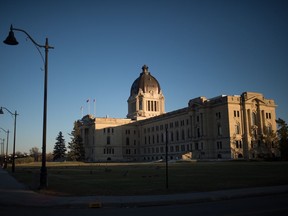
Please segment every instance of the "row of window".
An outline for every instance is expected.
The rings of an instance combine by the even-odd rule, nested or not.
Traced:
[[[104,128],[103,131],[103,133],[114,133],[114,128]]]
[[[218,141],[216,142],[217,146],[217,149],[222,149],[222,141]]]
[[[236,110],[234,110],[234,117],[240,117],[240,111]]]
[[[187,134],[188,136],[186,137],[185,131],[186,130],[182,129],[180,134],[178,130],[175,132],[171,131],[168,138],[169,142],[180,141],[180,138],[183,142],[185,139],[186,138],[190,138],[190,131],[191,130],[187,129]],[[155,144],[164,143],[165,140],[164,135],[165,137],[165,133],[163,133],[159,134],[146,136],[144,138],[144,144]]]
[[[242,141],[241,140],[238,140],[235,142],[235,146],[236,148],[240,148],[241,150],[242,146]]]
[[[144,133],[148,133],[156,131],[162,131],[165,129],[163,128],[168,128],[168,124],[163,125],[162,123],[162,125],[152,126],[153,127],[144,128]],[[176,128],[180,126],[185,126],[185,120],[179,120],[181,121],[170,122],[169,124],[169,128],[174,128],[174,127]],[[186,125],[189,125],[189,121],[190,120],[186,119]]]
[[[114,154],[114,148],[104,148],[103,151],[104,154]]]
[[[150,111],[159,111],[159,102],[157,101],[152,101],[148,100],[147,103],[147,110]],[[141,109],[142,107],[143,106],[138,107]]]
[[[128,149],[128,147],[125,151],[125,154],[128,155],[133,154],[137,154],[137,150],[135,149]]]
[[[221,112],[216,112],[216,117],[217,119],[221,119]]]
[[[189,149],[192,149],[188,144],[186,145],[180,145],[182,146],[178,145],[174,146],[173,145],[169,146],[168,151],[168,152],[172,153],[173,152],[182,152],[189,151]],[[158,153],[164,153],[165,151],[165,147],[163,146],[159,146],[161,147],[154,147],[144,148],[143,151],[144,154],[149,154],[153,153],[151,154]],[[203,148],[203,144],[202,142],[202,146]]]
[[[125,131],[126,132],[124,133],[129,135],[131,132],[131,130],[130,129],[126,129]],[[135,136],[136,133],[136,130],[132,130]]]
[[[271,119],[271,113],[266,113],[266,119]]]

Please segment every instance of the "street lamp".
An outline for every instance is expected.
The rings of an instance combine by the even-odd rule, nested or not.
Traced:
[[[1,165],[2,165],[4,154],[4,147],[5,139],[0,138],[1,144]]]
[[[40,188],[46,188],[47,186],[47,177],[46,156],[46,136],[47,116],[47,89],[48,69],[48,50],[55,48],[53,47],[48,45],[48,38],[46,38],[45,45],[41,45],[36,42],[35,41],[26,31],[21,29],[15,28],[11,25],[9,34],[5,40],[3,41],[5,44],[12,45],[17,45],[18,43],[14,35],[14,34],[13,30],[22,32],[28,36],[28,37],[36,47],[41,55],[42,58],[42,55],[38,48],[44,48],[45,50],[44,73],[45,71],[44,80],[44,99],[43,118],[43,127],[42,148],[42,164],[40,172]]]
[[[0,129],[4,131],[7,135],[7,136],[6,151],[4,165],[4,169],[8,168],[7,167],[7,164],[8,160],[7,162],[8,158],[8,150],[9,136],[9,130],[6,131],[6,130],[0,127]],[[3,113],[3,110],[2,111]]]
[[[13,147],[12,162],[12,171],[14,174],[15,170],[15,152],[16,136],[16,123],[17,115],[19,115],[16,110],[15,113],[13,113],[8,109],[4,107],[1,107],[0,110],[0,114],[4,114],[3,109],[4,109],[9,112],[13,117],[14,115],[14,134]],[[8,139],[7,141],[7,147],[8,145]],[[6,151],[7,153],[7,150]]]

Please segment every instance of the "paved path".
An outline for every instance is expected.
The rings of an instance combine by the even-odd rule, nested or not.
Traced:
[[[18,182],[6,171],[0,168],[0,206],[11,206],[15,207],[19,206],[28,207],[57,207],[86,208],[90,207],[94,208],[101,207],[127,207],[142,206],[165,205],[180,204],[212,201],[219,200],[241,198],[245,197],[260,196],[283,193],[288,193],[288,185],[268,187],[226,190],[209,192],[164,195],[130,196],[95,196],[67,197],[51,196],[37,193],[28,189],[22,184]]]

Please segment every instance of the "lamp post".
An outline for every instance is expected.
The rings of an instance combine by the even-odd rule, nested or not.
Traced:
[[[5,159],[4,164],[4,168],[5,170],[7,168],[7,164],[8,160],[7,162],[8,158],[8,150],[9,136],[9,130],[7,130],[7,131],[0,127],[0,129],[4,131],[7,135],[6,150]]]
[[[0,110],[0,114],[4,114],[3,109],[4,109],[9,112],[13,117],[14,115],[14,134],[13,147],[12,162],[12,171],[14,174],[15,170],[15,152],[16,136],[16,123],[17,115],[19,115],[16,110],[15,113],[13,113],[8,109],[4,107],[1,107]],[[8,140],[7,141],[8,143]],[[6,151],[7,153],[7,150]]]
[[[3,161],[4,153],[4,147],[5,139],[0,138],[1,144],[1,154],[0,152],[1,158],[1,165],[2,167],[2,162],[5,162]]]
[[[42,55],[38,48],[44,48],[45,50],[44,72],[44,97],[43,118],[43,128],[42,147],[42,163],[40,173],[40,189],[42,188],[46,188],[47,186],[47,177],[46,156],[46,137],[47,117],[47,89],[48,69],[48,50],[55,48],[53,47],[48,45],[48,38],[46,38],[45,45],[41,45],[36,42],[35,41],[26,31],[21,29],[15,28],[11,25],[9,34],[7,38],[3,41],[6,44],[11,45],[15,45],[19,44],[15,37],[14,34],[13,30],[22,32],[28,36],[28,37],[36,47],[41,55],[42,58]]]

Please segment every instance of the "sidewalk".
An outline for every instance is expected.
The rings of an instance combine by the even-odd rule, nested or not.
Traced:
[[[63,197],[51,196],[37,193],[27,189],[24,185],[18,182],[4,170],[0,167],[0,206],[11,206],[15,207],[19,206],[28,207],[54,207],[77,208],[87,208],[89,207],[93,208],[106,207],[131,207],[164,205],[183,204],[212,201],[228,199],[233,199],[247,197],[269,195],[283,193],[288,193],[288,185],[268,187],[264,187],[241,189],[226,190],[209,192],[178,194],[169,195],[137,196],[93,196],[71,197]]]

